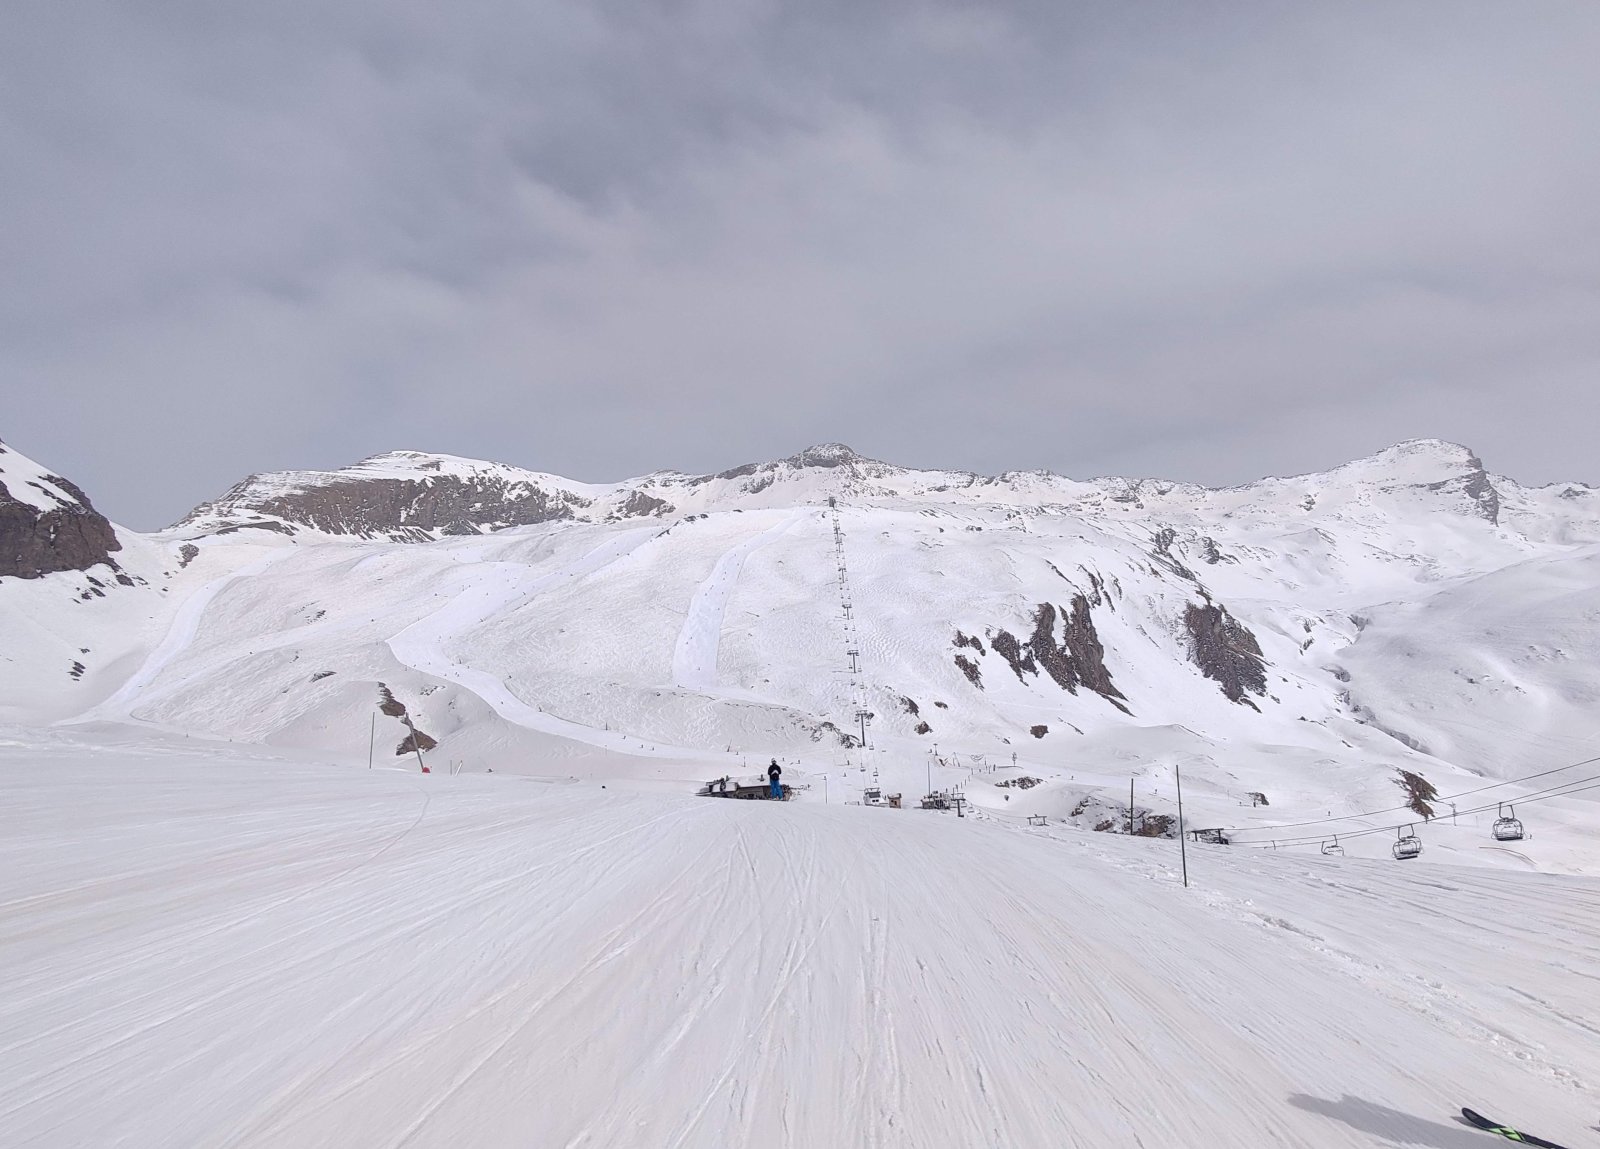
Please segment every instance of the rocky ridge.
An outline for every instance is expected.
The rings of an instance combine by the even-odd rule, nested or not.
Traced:
[[[605,522],[822,502],[831,497],[872,506],[909,499],[958,507],[988,504],[1014,505],[1020,515],[1034,511],[1158,522],[1165,531],[1155,546],[1162,563],[1178,562],[1171,546],[1181,533],[1165,521],[1260,512],[1313,519],[1332,512],[1358,518],[1382,516],[1384,507],[1422,505],[1435,513],[1475,517],[1495,526],[1558,500],[1589,502],[1591,488],[1528,489],[1488,473],[1472,450],[1438,440],[1413,440],[1329,471],[1217,489],[1157,479],[1104,478],[1078,481],[1047,471],[1013,471],[990,477],[964,471],[912,469],[869,458],[840,443],[817,444],[782,460],[745,464],[702,476],[666,471],[609,484],[588,484],[508,465],[412,451],[386,453],[338,470],[277,472],[251,476],[215,500],[201,504],[175,526],[188,537],[250,529],[422,542],[451,535],[476,534],[558,520]],[[1197,561],[1212,564],[1234,561],[1205,533],[1193,533]]]
[[[110,522],[95,510],[87,496],[72,482],[48,472],[0,441],[0,578],[36,579],[51,573],[70,571],[84,572],[98,566],[107,566],[123,581],[129,581],[111,556],[123,546]]]

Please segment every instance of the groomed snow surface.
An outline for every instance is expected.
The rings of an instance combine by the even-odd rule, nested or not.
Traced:
[[[1589,877],[1194,847],[1184,890],[1176,844],[918,811],[705,800],[610,782],[417,773],[166,735],[85,728],[0,731],[0,1145],[13,1146],[819,1147],[1486,1146],[1490,1138],[1453,1120],[1463,1103],[1576,1148],[1600,1139],[1600,887]]]

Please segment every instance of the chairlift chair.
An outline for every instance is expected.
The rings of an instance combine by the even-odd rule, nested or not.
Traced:
[[[1525,835],[1523,825],[1514,815],[1514,807],[1509,807],[1501,804],[1492,827],[1493,837],[1498,841],[1513,841],[1522,839]]]
[[[1339,856],[1343,857],[1345,854],[1344,848],[1339,844],[1335,835],[1331,842],[1327,841],[1323,842],[1321,848],[1321,854],[1329,856]]]
[[[1398,837],[1392,848],[1393,857],[1397,860],[1405,860],[1417,857],[1422,851],[1422,841],[1415,835],[1413,826],[1409,825],[1397,831]]]

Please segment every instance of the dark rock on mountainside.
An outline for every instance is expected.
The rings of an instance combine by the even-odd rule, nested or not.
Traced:
[[[396,757],[432,750],[436,748],[438,744],[436,740],[429,735],[413,728],[397,746],[395,752]]]
[[[796,468],[812,467],[830,469],[877,462],[862,456],[846,445],[839,443],[826,443],[811,446],[784,461]]]
[[[1224,693],[1230,700],[1254,707],[1246,696],[1247,692],[1260,696],[1266,694],[1265,663],[1259,643],[1251,631],[1222,608],[1208,601],[1203,605],[1190,604],[1185,611],[1184,623],[1191,640],[1191,658],[1205,676],[1219,683]]]
[[[1157,529],[1152,538],[1152,555],[1164,566],[1173,573],[1191,582],[1198,582],[1195,574],[1172,553],[1171,548],[1177,540],[1177,533],[1173,528],[1164,526]]]
[[[1046,601],[1035,608],[1033,633],[1024,642],[1003,628],[990,633],[990,647],[1009,665],[1020,681],[1043,670],[1059,686],[1075,695],[1080,686],[1100,695],[1126,713],[1125,697],[1115,685],[1104,663],[1104,648],[1094,627],[1089,599],[1081,593],[1074,596],[1070,613]],[[972,645],[982,655],[982,644],[957,631],[956,645]],[[1062,638],[1057,638],[1058,618],[1061,624]]]
[[[544,489],[534,483],[489,472],[463,475],[445,473],[412,478],[386,476],[334,475],[269,494],[261,490],[259,476],[252,476],[216,501],[197,508],[179,525],[191,525],[227,517],[233,527],[265,527],[277,520],[335,534],[367,538],[382,537],[401,542],[426,541],[438,535],[464,535],[573,517],[574,509],[589,505],[587,500],[570,492]]]
[[[758,493],[770,487],[785,470],[793,472],[807,469],[842,470],[857,476],[864,467],[869,473],[880,474],[897,470],[885,464],[862,456],[847,446],[839,443],[825,443],[811,446],[794,455],[779,461],[760,463],[746,463],[717,473],[688,478],[685,482],[692,487],[718,480],[728,481],[747,480],[740,489],[747,494]]]
[[[1433,818],[1434,810],[1430,803],[1440,800],[1436,788],[1418,773],[1399,768],[1397,782],[1405,792],[1409,808],[1427,820]]]
[[[85,571],[100,564],[118,569],[111,555],[122,547],[110,522],[96,511],[85,494],[74,484],[58,476],[45,474],[40,481],[6,473],[3,456],[14,454],[0,442],[0,577],[31,579],[61,571]],[[14,492],[6,485],[8,480],[20,488]],[[42,501],[48,505],[42,509],[34,504]],[[25,486],[28,499],[20,497]]]
[[[438,741],[416,727],[405,704],[397,699],[386,683],[378,682],[379,701],[378,710],[387,716],[398,719],[407,727],[407,733],[395,751],[396,756],[431,750],[437,747]]]
[[[1430,490],[1459,494],[1469,501],[1480,515],[1491,523],[1498,526],[1501,507],[1501,501],[1499,493],[1492,483],[1481,461],[1474,453],[1468,452],[1466,459],[1466,470],[1460,477],[1428,484]]]
[[[1055,638],[1058,609],[1048,602],[1039,604],[1035,612],[1035,629],[1029,644],[1040,664],[1056,683],[1072,693],[1081,685],[1125,709],[1118,701],[1126,698],[1115,685],[1104,663],[1104,649],[1093,623],[1089,600],[1081,593],[1073,597],[1071,614],[1060,612],[1063,636],[1059,643]]]
[[[647,495],[639,491],[632,491],[614,513],[613,518],[626,518],[670,515],[675,509],[671,504],[662,499]]]
[[[1021,642],[1008,631],[1001,629],[991,634],[991,648],[1005,660],[1021,682],[1026,681],[1025,674],[1038,675],[1038,667],[1030,648]]]

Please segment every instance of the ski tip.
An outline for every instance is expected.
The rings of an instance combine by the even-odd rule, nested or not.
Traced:
[[[1497,1134],[1509,1140],[1530,1145],[1546,1147],[1550,1149],[1563,1149],[1555,1143],[1499,1124],[1464,1106],[1461,1110],[1462,1117],[1469,1123],[1486,1131]]]

